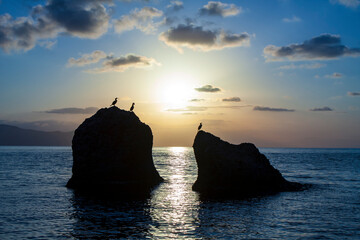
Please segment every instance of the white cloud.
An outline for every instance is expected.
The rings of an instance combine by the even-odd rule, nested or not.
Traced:
[[[152,33],[155,31],[160,23],[155,23],[152,19],[157,18],[163,16],[163,12],[155,8],[151,7],[145,7],[141,9],[136,9],[132,11],[129,15],[125,15],[120,18],[121,19],[115,20],[114,19],[114,23],[115,31],[118,33],[122,33],[122,32],[131,30],[136,28],[137,29],[147,34]]]

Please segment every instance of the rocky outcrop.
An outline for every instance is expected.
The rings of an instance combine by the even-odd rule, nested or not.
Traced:
[[[260,153],[256,146],[250,143],[243,143],[239,145],[234,145],[224,141],[217,137],[209,133],[203,131],[199,131],[196,136],[194,142],[193,147],[198,167],[198,177],[196,181],[193,185],[193,190],[200,192],[203,196],[225,197],[230,196],[247,197],[270,194],[282,191],[293,191],[301,189],[301,184],[290,182],[284,179],[279,171],[272,166],[269,161],[264,155]]]
[[[67,187],[77,189],[97,192],[98,191],[104,191],[120,195],[125,194],[138,194],[149,193],[151,189],[163,180],[155,168],[153,161],[152,154],[153,135],[149,126],[141,122],[137,116],[132,112],[122,110],[116,107],[101,109],[94,115],[83,122],[76,130],[72,141],[73,159],[72,178],[67,182]]]

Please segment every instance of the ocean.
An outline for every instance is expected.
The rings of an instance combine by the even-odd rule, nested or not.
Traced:
[[[205,200],[190,189],[197,177],[197,167],[192,148],[174,147],[153,149],[153,155],[156,168],[165,181],[156,188],[147,200],[111,200],[97,199],[81,195],[64,187],[71,176],[72,152],[70,147],[0,147],[0,239],[178,239],[360,239],[360,149],[290,149],[268,148],[259,149],[269,158],[272,165],[279,170],[287,180],[312,185],[309,189],[298,192],[285,192],[269,196],[237,200]]]

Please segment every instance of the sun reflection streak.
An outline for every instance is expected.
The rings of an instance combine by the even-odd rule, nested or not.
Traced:
[[[169,147],[169,149],[173,154],[179,156],[177,157],[181,157],[182,154],[183,156],[183,153],[189,148],[183,147]]]
[[[159,187],[153,195],[155,199],[151,199],[151,204],[154,204],[150,214],[152,217],[154,222],[158,222],[158,226],[151,227],[150,231],[153,231],[156,236],[161,236],[165,238],[188,238],[193,235],[196,230],[198,222],[198,213],[199,203],[198,196],[191,188],[193,182],[195,181],[194,176],[191,172],[196,165],[192,162],[191,157],[193,153],[191,148],[177,147],[166,148],[163,157],[167,165],[164,172],[159,173],[165,178],[166,182]]]

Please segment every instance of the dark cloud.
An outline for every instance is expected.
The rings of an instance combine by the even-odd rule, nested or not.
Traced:
[[[198,102],[205,101],[205,99],[192,99],[188,101],[192,102]]]
[[[341,40],[340,36],[336,35],[326,34],[322,34],[322,35],[315,37],[300,44],[293,44],[286,46],[281,47],[277,47],[273,45],[269,45],[266,47],[264,49],[265,58],[269,61],[293,60],[312,60],[316,59],[320,60],[333,59],[341,57],[350,56],[356,57],[360,56],[360,48],[350,48],[346,46],[341,44]]]
[[[293,112],[296,111],[292,109],[280,108],[274,108],[268,107],[256,106],[252,109],[255,111],[266,111],[281,112]]]
[[[59,33],[58,28],[56,25],[41,18],[34,20],[29,17],[24,17],[13,19],[9,14],[5,14],[0,16],[0,46],[5,52],[9,52],[12,50],[24,50],[26,51],[31,49],[35,46],[38,39],[49,38],[55,37]]]
[[[242,100],[238,97],[233,97],[229,98],[226,98],[222,99],[222,101],[227,102],[239,102]]]
[[[104,4],[108,4],[113,2],[110,0],[78,0],[74,1],[68,0],[51,0],[43,7],[38,7],[37,12],[44,14],[49,19],[66,30],[66,32],[72,35],[80,37],[92,38],[96,38],[100,36],[107,31],[108,23],[110,17],[108,14]]]
[[[201,92],[206,92],[211,93],[220,92],[221,90],[221,89],[217,87],[213,87],[212,85],[205,85],[199,88],[195,88],[196,91]]]
[[[203,51],[219,50],[230,47],[248,46],[250,42],[250,35],[246,33],[236,34],[226,33],[223,31],[218,32],[218,31],[205,30],[202,26],[185,25],[181,24],[174,28],[171,28],[167,31],[160,34],[159,39],[169,46],[173,47],[179,51],[179,53],[183,51],[182,47],[186,47],[194,50]]]
[[[133,54],[129,54],[125,56],[116,57],[111,54],[107,54],[100,50],[96,50],[89,54],[83,54],[79,59],[71,58],[68,61],[68,66],[72,67],[73,66],[82,66],[94,63],[98,63],[99,61],[104,60],[102,63],[102,67],[94,68],[85,71],[87,72],[92,73],[113,72],[111,71],[118,72],[122,72],[132,67],[141,68],[150,67],[156,65],[161,65],[155,59],[142,56],[138,56]]]
[[[121,19],[115,20],[114,19],[114,23],[115,31],[118,33],[122,33],[122,32],[131,30],[135,28],[143,32],[148,33],[153,33],[161,23],[160,22],[156,23],[153,20],[153,18],[161,17],[163,14],[163,12],[155,8],[151,7],[145,7],[141,9],[136,9],[129,14],[130,15],[125,15],[120,18]]]
[[[14,19],[8,14],[0,15],[0,46],[4,51],[8,52],[12,50],[22,50],[26,51],[32,49],[36,44],[38,40],[55,38],[60,34],[66,34],[83,38],[97,38],[106,32],[108,28],[109,16],[104,4],[111,4],[111,0],[79,0],[75,1],[65,0],[50,0],[44,5],[38,5],[32,8],[30,16],[20,17]]]
[[[183,9],[184,8],[183,6],[183,2],[181,1],[171,1],[171,2],[167,7],[169,10],[174,11],[179,11]]]
[[[173,24],[178,21],[178,18],[176,17],[165,16],[165,18],[163,20],[163,24],[165,25],[169,25],[169,26]]]
[[[360,96],[360,92],[348,92],[347,94],[350,96]]]
[[[207,107],[195,106],[188,106],[185,108],[179,108],[173,109],[169,109],[166,111],[175,112],[190,112],[205,111],[207,110]]]
[[[87,71],[91,73],[114,72],[122,72],[132,67],[140,68],[149,67],[156,65],[160,65],[155,59],[142,56],[132,55],[134,54],[129,54],[128,56],[122,57],[107,56],[105,61],[102,63],[102,67],[89,70]]]
[[[179,43],[186,43],[192,45],[202,45],[211,46],[215,43],[216,37],[216,33],[209,30],[205,30],[204,31],[202,27],[195,27],[191,25],[179,25],[178,27],[170,29],[169,31],[162,35],[165,37],[168,42]]]
[[[315,108],[309,110],[311,111],[333,111],[333,109],[329,107],[322,107],[320,108]]]
[[[236,6],[235,4],[230,4],[222,3],[218,1],[209,1],[208,4],[204,5],[199,11],[200,15],[217,16],[226,17],[238,15],[241,11],[241,8]]]
[[[87,108],[66,108],[54,109],[45,111],[46,113],[63,114],[92,114],[94,113],[99,109],[95,107],[89,107]]]

